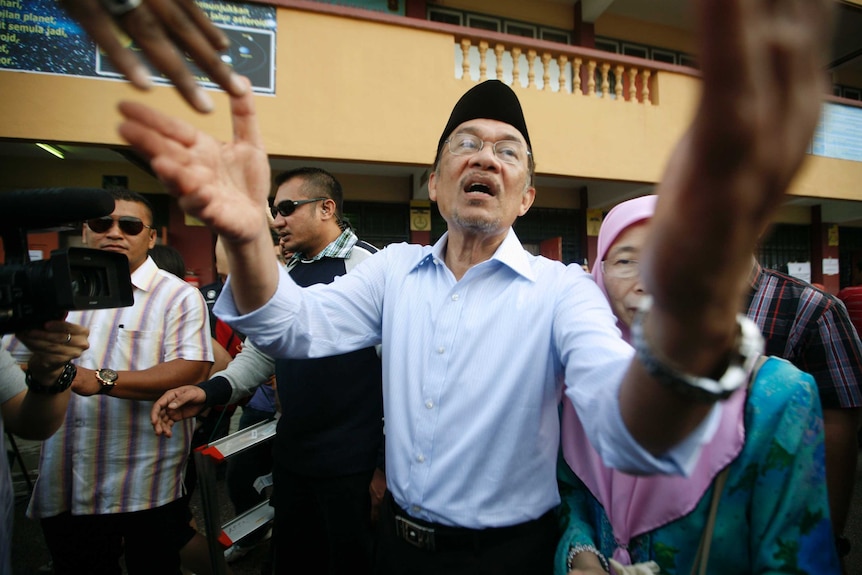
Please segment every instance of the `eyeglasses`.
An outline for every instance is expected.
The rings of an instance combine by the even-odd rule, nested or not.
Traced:
[[[121,231],[126,235],[135,236],[140,234],[144,228],[155,229],[154,227],[144,224],[141,219],[129,216],[122,216],[118,218],[113,218],[110,216],[105,216],[100,218],[96,218],[85,220],[88,226],[94,233],[104,233],[108,231],[112,228],[115,221],[116,221]]]
[[[639,273],[639,262],[636,260],[620,258],[615,260],[602,260],[602,270],[605,276],[617,279],[632,279],[638,277]]]
[[[518,141],[512,140],[502,140],[491,143],[494,155],[501,161],[513,165],[526,165],[531,154],[526,145]],[[480,152],[484,147],[485,141],[473,134],[467,133],[460,133],[445,141],[448,143],[449,151],[454,155],[470,155]]]
[[[288,217],[301,205],[326,200],[330,198],[324,197],[315,198],[295,201],[296,200],[284,200],[275,205],[270,208],[273,218],[277,217],[278,213],[284,217]]]

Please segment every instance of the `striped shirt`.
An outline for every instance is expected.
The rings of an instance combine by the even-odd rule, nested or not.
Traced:
[[[834,296],[818,289],[806,282],[770,269],[764,269],[758,264],[752,272],[747,316],[759,326],[766,340],[765,354],[784,358],[816,379],[823,409],[852,408],[862,406],[862,345],[843,304]]]
[[[107,514],[137,511],[159,507],[177,499],[183,494],[183,478],[194,422],[194,418],[175,424],[172,438],[155,436],[149,418],[152,401],[129,400],[103,395],[84,397],[72,393],[63,426],[42,446],[39,475],[28,510],[29,518],[46,518],[69,510],[75,515]],[[68,321],[90,328],[90,348],[74,363],[92,369],[107,367],[120,371],[145,370],[158,364],[174,360],[209,361],[213,360],[207,309],[199,291],[171,274],[159,269],[149,257],[132,275],[135,303],[132,307],[69,312]],[[20,344],[13,340],[10,350]]]

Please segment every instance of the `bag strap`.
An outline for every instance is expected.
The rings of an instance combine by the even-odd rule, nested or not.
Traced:
[[[706,575],[711,544],[717,512],[718,504],[722,494],[727,478],[729,474],[730,464],[719,473],[714,482],[714,489],[713,493],[706,525],[702,534],[691,570],[690,575]],[[757,360],[749,376],[748,389],[750,391],[757,374],[762,366],[768,358],[762,354]]]

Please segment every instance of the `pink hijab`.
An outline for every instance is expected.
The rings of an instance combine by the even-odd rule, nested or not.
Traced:
[[[566,462],[602,505],[613,529],[616,547],[612,558],[627,566],[632,562],[627,549],[631,539],[680,518],[693,510],[711,484],[716,475],[736,458],[743,447],[745,436],[743,421],[746,391],[743,387],[724,403],[718,429],[710,442],[704,446],[701,456],[690,477],[670,476],[632,476],[606,467],[590,443],[571,403],[564,400],[562,412],[562,447]],[[604,219],[599,233],[597,258],[591,274],[607,297],[601,263],[618,236],[630,226],[648,219],[654,214],[657,198],[653,195],[626,201],[613,208]],[[624,323],[618,322],[625,340],[629,340],[629,329]]]

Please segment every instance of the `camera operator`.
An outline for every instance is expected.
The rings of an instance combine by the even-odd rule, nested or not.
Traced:
[[[68,319],[90,328],[90,349],[76,362],[78,370],[65,419],[59,431],[42,445],[39,474],[27,512],[29,518],[39,519],[53,562],[55,574],[85,573],[92,575],[118,573],[122,554],[130,575],[180,574],[180,549],[193,535],[183,494],[183,478],[193,426],[192,421],[174,439],[164,441],[152,435],[148,414],[153,400],[175,386],[200,382],[209,374],[212,353],[206,305],[199,291],[167,271],[160,270],[147,253],[156,240],[152,208],[144,196],[127,190],[112,190],[113,208],[109,215],[87,219],[83,227],[84,246],[127,256],[134,302],[130,307],[70,311]],[[7,349],[17,357],[18,341],[11,341]]]
[[[17,333],[17,337],[32,352],[26,374],[18,365],[12,356],[5,350],[0,350],[0,446],[5,454],[5,430],[25,439],[42,440],[52,435],[61,425],[71,393],[69,391],[76,372],[71,360],[79,357],[89,346],[87,337],[89,332],[88,328],[62,321],[49,321],[40,329],[32,329]],[[0,572],[11,573],[10,552],[14,504],[14,495],[8,458],[3,455],[0,459],[0,546]]]

